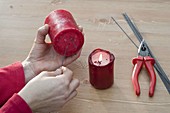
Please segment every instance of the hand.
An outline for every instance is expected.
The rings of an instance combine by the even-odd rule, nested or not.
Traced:
[[[55,71],[49,72],[45,71],[41,73],[34,78],[29,82],[26,85],[18,94],[23,98],[34,112],[44,112],[46,113],[50,112],[59,111],[63,106],[66,103],[74,97],[76,96],[77,92],[76,90],[79,85],[79,80],[71,78],[73,77],[72,71],[64,67],[63,67],[61,68],[60,68]]]
[[[23,67],[24,67],[24,71],[25,75],[26,83],[41,72],[44,71],[51,71],[55,70],[63,65],[65,66],[69,64],[75,60],[80,56],[80,50],[77,54],[70,57],[65,58],[64,62],[63,60],[62,60],[64,56],[62,56],[55,51],[52,44],[51,43],[47,43],[45,42],[45,38],[48,33],[49,27],[48,25],[45,25],[40,28],[39,29],[32,48],[28,56],[22,63]],[[83,28],[79,27],[81,31],[83,30],[81,29]]]

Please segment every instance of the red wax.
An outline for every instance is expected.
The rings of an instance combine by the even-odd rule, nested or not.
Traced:
[[[111,87],[114,81],[114,62],[115,58],[113,54],[108,51],[101,49],[97,49],[95,50],[89,55],[88,60],[89,66],[89,70],[90,82],[92,85],[93,86],[98,89],[105,89]],[[99,57],[102,56],[102,58]]]
[[[53,11],[47,16],[45,20],[45,24],[48,24],[50,28],[49,31],[49,36],[56,52],[57,52],[62,55],[69,56],[76,54],[82,47],[84,43],[84,37],[82,33],[79,29],[73,17],[70,12],[69,12],[65,10],[56,10],[54,11]]]

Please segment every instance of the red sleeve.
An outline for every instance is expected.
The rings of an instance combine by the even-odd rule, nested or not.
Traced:
[[[13,94],[19,92],[25,85],[25,79],[23,67],[21,63],[22,62],[17,62],[15,63],[14,63],[3,68],[0,68],[0,106],[1,106],[11,97],[12,97]]]
[[[0,109],[0,113],[32,113],[31,109],[30,108],[27,104],[19,95],[15,94],[5,103],[5,105]]]

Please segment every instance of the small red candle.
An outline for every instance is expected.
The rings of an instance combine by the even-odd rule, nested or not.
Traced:
[[[82,33],[79,29],[78,26],[75,21],[73,17],[70,12],[69,12],[65,10],[56,10],[54,11],[53,11],[47,16],[45,20],[45,24],[48,24],[50,28],[49,31],[49,36],[56,52],[57,52],[62,55],[69,56],[76,54],[82,47],[84,43],[84,37]]]
[[[105,89],[111,87],[113,83],[114,79],[114,62],[115,58],[113,54],[108,51],[101,49],[97,49],[95,50],[89,55],[88,60],[89,66],[89,70],[90,82],[92,85],[93,86],[98,89]]]

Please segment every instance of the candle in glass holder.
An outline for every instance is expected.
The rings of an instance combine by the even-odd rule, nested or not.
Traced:
[[[54,10],[47,16],[44,23],[49,25],[49,33],[48,33],[55,50],[60,54],[66,56],[70,56],[76,54],[82,47],[84,43],[84,36],[80,30],[73,17],[71,13],[65,10]]]
[[[111,87],[114,81],[114,62],[115,58],[113,54],[108,51],[101,49],[96,49],[89,55],[88,59],[89,67],[89,76],[91,77],[89,77],[91,85],[98,89],[105,89]]]

